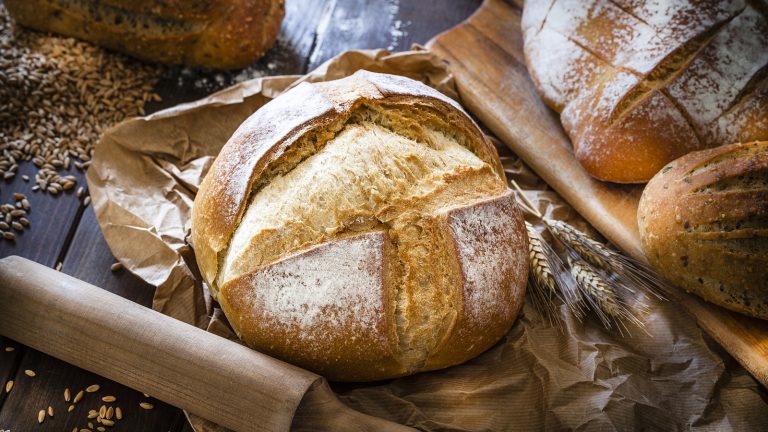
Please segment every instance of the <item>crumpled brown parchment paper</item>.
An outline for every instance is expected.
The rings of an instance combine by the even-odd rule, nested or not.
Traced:
[[[487,352],[463,365],[376,384],[332,385],[341,400],[360,411],[428,431],[583,430],[768,430],[768,396],[755,380],[729,356],[707,338],[690,317],[674,304],[651,299],[651,312],[646,318],[648,335],[636,330],[629,338],[603,329],[595,320],[575,321],[564,307],[559,310],[565,330],[555,328],[527,303],[517,322],[503,340]],[[458,100],[453,79],[445,64],[428,51],[421,50],[391,54],[382,50],[345,52],[306,76],[267,77],[246,81],[201,100],[124,122],[107,132],[97,148],[87,177],[95,213],[113,254],[131,271],[157,287],[153,307],[161,312],[229,338],[235,338],[220,310],[215,307],[199,277],[189,239],[191,209],[197,188],[216,155],[238,125],[255,110],[300,80],[319,81],[344,77],[359,69],[403,75],[420,80]],[[517,180],[543,213],[589,229],[568,205],[503,145],[497,144],[508,178]],[[190,420],[198,432],[225,430],[191,415]]]

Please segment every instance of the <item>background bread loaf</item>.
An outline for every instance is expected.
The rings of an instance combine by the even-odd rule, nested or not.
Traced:
[[[648,183],[641,200],[638,213],[638,222],[645,252],[652,265],[666,278],[675,284],[714,303],[736,311],[768,320],[768,141],[744,144],[737,144],[691,153],[667,165]]]
[[[667,163],[691,151],[731,143],[768,139],[768,7],[764,0],[748,1],[726,0],[674,0],[657,2],[593,0],[545,0],[526,2],[522,20],[527,66],[544,102],[561,114],[561,121],[573,144],[576,156],[591,175],[603,180],[626,183],[645,182]]]
[[[279,32],[284,12],[284,0],[5,0],[4,4],[13,18],[23,25],[42,31],[48,31],[82,39],[152,62],[224,69],[245,67],[260,58],[273,44]]]
[[[495,149],[456,103],[428,87],[410,79],[362,71],[342,80],[316,84],[303,83],[261,108],[239,128],[221,152],[206,177],[194,202],[192,237],[200,269],[238,335],[251,346],[337,380],[354,381],[376,380],[458,364],[486,350],[510,328],[521,305],[527,278],[527,238],[521,214],[508,187]]]

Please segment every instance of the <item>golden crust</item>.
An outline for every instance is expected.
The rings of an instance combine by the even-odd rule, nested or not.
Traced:
[[[278,34],[285,11],[284,0],[218,0],[214,1],[148,0],[131,1],[119,0],[96,0],[84,1],[62,0],[9,0],[4,3],[13,17],[23,25],[37,29],[77,37],[152,62],[224,69],[242,68],[256,61],[272,46]]]
[[[240,337],[250,346],[322,374],[333,380],[362,381],[383,379],[458,364],[482,352],[498,340],[512,325],[521,305],[527,279],[526,236],[521,213],[505,183],[503,171],[494,147],[455,102],[418,82],[403,78],[361,71],[348,78],[320,84],[303,83],[256,111],[234,134],[212,166],[197,195],[193,209],[192,236],[200,270]],[[314,243],[283,242],[280,236],[293,236],[293,227],[276,234],[282,245],[278,257],[255,267],[228,251],[254,194],[269,185],[285,183],[303,161],[319,152],[326,142],[338,143],[341,131],[353,120],[355,129],[374,121],[409,140],[417,125],[437,124],[464,146],[450,157],[469,157],[477,162],[437,175],[420,174],[425,184],[442,186],[383,203],[373,220],[354,218],[357,227],[318,236]],[[235,261],[243,270],[224,276],[218,265]],[[399,167],[407,173],[426,162],[405,158],[415,165]],[[303,232],[315,232],[308,220],[306,227],[295,228]],[[370,175],[359,171],[357,182]],[[338,216],[342,209],[330,204]],[[469,150],[473,156],[460,156]]]
[[[602,180],[623,183],[644,183],[667,163],[691,151],[737,142],[768,139],[768,50],[768,18],[760,5],[752,2],[709,0],[674,0],[667,2],[618,2],[607,0],[536,0],[526,2],[522,19],[526,62],[533,81],[544,102],[561,114],[561,121],[573,144],[577,158],[591,175]]]
[[[676,160],[660,171],[648,184],[643,194],[638,211],[638,220],[643,246],[648,260],[662,275],[673,283],[711,302],[735,311],[768,320],[768,141],[737,144],[692,153]]]

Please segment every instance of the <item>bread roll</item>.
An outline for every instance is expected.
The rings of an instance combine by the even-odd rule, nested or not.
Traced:
[[[711,302],[735,311],[768,320],[768,141],[737,144],[692,153],[673,162],[661,170],[647,185],[640,201],[638,220],[643,245],[648,261],[669,281]]]
[[[23,25],[39,30],[80,38],[151,62],[223,69],[242,68],[256,61],[272,46],[279,31],[284,13],[284,0],[76,0],[5,0],[4,4],[13,18]]]
[[[602,180],[624,183],[644,183],[667,163],[691,151],[732,143],[768,139],[768,18],[765,1],[709,0],[630,1],[626,0],[532,0],[526,2],[522,21],[526,60],[530,74],[544,101],[561,115],[561,121],[573,144],[576,157],[591,175]]]
[[[201,273],[239,336],[251,347],[340,381],[379,380],[462,363],[487,349],[509,330],[521,306],[527,277],[527,239],[522,218],[493,146],[455,102],[419,82],[407,78],[361,71],[345,79],[317,84],[302,83],[264,106],[243,123],[222,150],[202,184],[194,203],[192,238]]]

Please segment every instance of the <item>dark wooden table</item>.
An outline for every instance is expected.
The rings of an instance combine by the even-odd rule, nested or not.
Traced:
[[[267,75],[301,74],[313,69],[329,58],[347,49],[360,48],[387,48],[391,50],[406,50],[414,43],[424,43],[433,36],[461,22],[479,6],[481,0],[287,0],[287,13],[278,43],[261,61],[246,70],[248,76]],[[86,413],[102,404],[94,395],[87,395],[70,415],[62,394],[67,386],[74,394],[92,384],[101,385],[99,393],[115,395],[125,417],[112,431],[191,431],[179,409],[153,399],[153,410],[142,410],[138,404],[145,399],[140,393],[18,344],[0,336],[0,431],[24,432],[34,430],[70,431],[75,427],[86,427]],[[0,241],[0,257],[19,255],[52,267],[61,264],[63,272],[145,305],[151,305],[153,288],[125,270],[111,271],[110,267],[115,261],[102,235],[91,207],[84,207],[72,191],[55,197],[30,191],[34,182],[22,182],[21,175],[34,176],[35,169],[31,162],[24,162],[14,180],[0,183],[0,203],[13,201],[13,192],[26,193],[32,207],[29,217],[32,228],[18,235],[15,242]],[[167,72],[156,88],[163,102],[146,104],[148,113],[180,103],[196,99],[228,86],[241,71],[226,73],[175,68]],[[38,426],[37,413],[51,405],[56,414]],[[16,382],[11,392],[6,394],[4,387],[8,379]],[[82,173],[73,169],[71,173],[78,177],[79,185],[86,185]],[[34,370],[36,377],[26,376],[24,370]],[[119,310],[114,315],[119,320]]]

